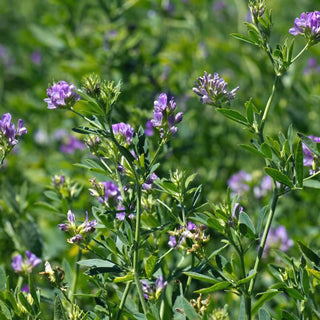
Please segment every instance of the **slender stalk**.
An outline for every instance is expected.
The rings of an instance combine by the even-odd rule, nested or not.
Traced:
[[[291,64],[295,62],[304,52],[305,51],[309,48],[310,44],[308,41],[307,43],[304,47],[296,56],[296,57],[291,60]]]
[[[141,187],[138,182],[137,184],[137,188],[136,193],[137,191],[136,216],[136,226],[135,230],[134,249],[133,260],[134,276],[135,282],[137,289],[141,305],[142,305],[143,311],[146,316],[147,312],[147,307],[145,299],[143,295],[143,293],[139,277],[139,262],[138,264],[139,256],[140,235],[141,213]]]
[[[157,160],[158,157],[161,150],[163,146],[166,142],[166,141],[164,138],[159,145],[151,161],[150,166],[151,168],[154,165]]]
[[[279,197],[278,192],[276,187],[275,186],[272,201],[267,220],[263,233],[262,237],[258,251],[258,254],[255,261],[254,267],[253,269],[255,273],[257,273],[264,250],[267,239],[272,222],[274,216],[277,203]],[[250,280],[248,291],[248,296],[251,296],[252,294],[253,289],[256,277],[255,277]]]
[[[259,135],[261,143],[265,142],[264,141],[264,137],[263,132],[265,123],[270,109],[271,105],[276,89],[276,87],[278,83],[280,77],[276,75],[274,79],[274,80],[271,93],[268,100],[262,117],[259,128]]]
[[[119,320],[125,303],[127,297],[132,281],[128,281],[126,284],[126,286],[123,294],[121,300],[119,307],[119,309],[117,315],[116,320]]]
[[[74,303],[74,294],[75,294],[78,281],[79,276],[80,266],[78,263],[76,263],[76,272],[72,287],[71,294],[71,303]],[[77,262],[80,261],[82,256],[82,250],[79,246],[78,251]]]

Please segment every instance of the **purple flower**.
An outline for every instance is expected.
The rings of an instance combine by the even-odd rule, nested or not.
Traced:
[[[189,221],[188,220],[187,226],[187,230],[191,231],[192,230],[196,230],[197,228],[197,226],[193,223]]]
[[[312,173],[316,171],[316,157],[308,147],[303,143],[302,145],[304,157],[303,162],[304,166],[307,166],[312,168]],[[311,136],[307,136],[311,139],[316,143],[320,143],[320,137],[315,137],[317,136],[309,135]]]
[[[299,35],[303,35],[307,40],[311,42],[311,45],[314,44],[320,40],[320,13],[319,11],[316,11],[312,12],[306,12],[308,13],[303,12],[300,17],[301,18],[296,18],[294,22],[294,27],[289,29],[289,33],[290,33],[295,36]]]
[[[183,113],[181,112],[175,115],[176,104],[173,97],[169,102],[166,93],[161,93],[158,98],[158,100],[154,101],[154,107],[153,118],[151,121],[152,126],[158,129],[160,133],[160,137],[162,138],[168,135],[172,135],[176,133],[178,129],[175,125],[182,121]]]
[[[122,123],[113,124],[112,127],[113,132],[115,135],[116,136],[123,139],[124,138],[126,142],[126,143],[130,145],[132,143],[132,139],[134,134],[134,129],[128,124],[121,122]]]
[[[148,300],[150,299],[150,295],[154,294],[153,293],[153,290],[151,285],[145,280],[141,280],[142,288],[144,297],[146,297],[144,298]]]
[[[18,142],[18,137],[19,137],[27,133],[27,129],[23,126],[23,121],[19,118],[17,125],[17,129],[15,129],[15,125],[11,122],[11,115],[10,113],[6,113],[2,115],[0,122],[0,143],[2,142],[2,138],[4,138],[8,144],[9,146],[13,146],[17,144]]]
[[[154,173],[152,173],[145,182],[145,183],[142,184],[142,188],[145,190],[149,190],[152,189],[153,182],[157,179],[158,179],[158,176]]]
[[[248,191],[249,191],[249,183],[251,182],[252,178],[252,176],[246,172],[242,170],[232,175],[228,181],[228,185],[231,191],[235,194],[242,194]]]
[[[17,255],[14,257],[11,265],[15,272],[18,273],[24,274],[31,273],[33,269],[34,268],[39,265],[42,261],[41,259],[36,256],[36,255],[29,251],[26,251],[26,259],[23,259],[22,255]]]
[[[226,3],[223,1],[218,0],[214,2],[213,6],[213,10],[216,12],[218,12],[224,10],[226,7]]]
[[[71,210],[69,210],[67,214],[68,223],[59,224],[58,226],[62,231],[67,232],[70,236],[71,234],[71,238],[67,239],[67,242],[72,243],[78,243],[83,241],[86,236],[95,231],[95,226],[97,225],[97,221],[93,220],[89,221],[88,214],[87,210],[86,213],[86,218],[84,222],[80,225],[78,227],[76,224],[76,220],[75,216]]]
[[[48,105],[48,109],[66,108],[67,107],[75,103],[75,101],[79,100],[80,99],[80,95],[79,95],[74,91],[76,91],[76,87],[71,83],[69,84],[65,81],[61,81],[57,83],[54,83],[51,87],[47,89],[47,92],[48,98],[44,99],[44,100]]]
[[[239,87],[235,88],[229,92],[226,90],[227,84],[219,75],[218,73],[214,73],[213,78],[211,74],[207,74],[207,72],[204,72],[204,76],[198,78],[198,82],[195,82],[196,87],[193,88],[193,91],[200,97],[200,101],[205,104],[210,104],[220,108],[222,104],[226,102],[230,102],[235,96],[235,94]]]
[[[167,285],[168,284],[167,281],[163,281],[163,278],[160,274],[156,280],[154,285],[149,284],[146,280],[141,280],[142,288],[145,299],[149,300],[158,299],[160,295],[163,290]]]
[[[124,220],[126,215],[125,208],[121,205],[119,205],[117,209],[118,211],[117,215],[116,213],[116,217],[119,221],[123,221]]]
[[[67,142],[61,145],[60,148],[61,153],[72,154],[76,151],[74,150],[81,150],[85,149],[85,147],[84,143],[83,143],[75,137],[70,135],[68,138]]]
[[[293,240],[288,237],[288,234],[285,227],[281,225],[276,228],[271,228],[269,234],[266,245],[267,250],[273,247],[277,247],[278,248],[282,251],[288,251],[288,249],[294,245]]]
[[[171,236],[170,235],[168,244],[171,248],[175,248],[177,244],[176,238],[175,236]]]
[[[42,62],[42,57],[40,52],[39,51],[35,51],[31,53],[30,58],[32,62],[36,65],[40,65]]]
[[[111,181],[105,181],[107,182],[102,182],[102,183],[104,187],[104,198],[102,199],[97,199],[102,203],[106,201],[107,202],[113,203],[115,202],[117,203],[121,201],[122,199],[120,191],[116,184]]]
[[[307,65],[304,70],[304,73],[307,74],[316,73],[320,73],[320,66],[317,62],[317,59],[313,57],[311,57],[308,61]]]
[[[151,120],[148,120],[146,123],[146,127],[144,131],[145,135],[148,136],[153,136],[154,132],[153,133],[153,128]]]
[[[262,179],[260,186],[255,186],[253,190],[254,194],[254,195],[257,199],[261,198],[267,194],[268,192],[269,191],[273,189],[273,187],[272,180],[270,176],[264,176]]]

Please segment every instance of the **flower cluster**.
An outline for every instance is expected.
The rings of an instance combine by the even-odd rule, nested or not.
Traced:
[[[168,284],[167,281],[163,281],[163,277],[160,274],[156,280],[154,285],[150,285],[146,280],[142,280],[141,282],[143,291],[145,299],[150,300],[157,299],[159,298],[161,293],[167,285]]]
[[[289,29],[289,33],[290,33],[295,36],[298,35],[302,35],[311,43],[309,44],[314,44],[320,41],[320,13],[319,11],[315,11],[313,12],[306,12],[308,13],[303,12],[300,17],[301,18],[296,18],[294,22],[294,27]]]
[[[59,267],[58,266],[53,269],[48,261],[46,261],[45,264],[45,271],[41,272],[39,272],[39,274],[46,276],[50,282],[53,286],[58,288],[63,291],[66,291],[66,287],[64,282],[63,284],[63,281],[65,277],[65,273],[63,269]]]
[[[313,174],[317,172],[318,170],[319,160],[317,156],[303,143],[302,145],[304,157],[303,162],[304,166],[311,167],[310,174]],[[316,136],[311,135],[307,137],[311,139],[316,143],[320,143],[320,137],[316,137]]]
[[[152,189],[153,184],[156,179],[158,179],[158,176],[154,173],[152,173],[142,185],[142,187],[144,190],[148,190]]]
[[[48,98],[43,99],[47,104],[48,109],[66,108],[74,104],[75,102],[76,101],[80,99],[80,95],[79,95],[74,91],[76,91],[76,87],[71,83],[69,84],[65,81],[59,81],[58,83],[54,83],[51,87],[47,89],[47,94]]]
[[[117,206],[122,199],[121,195],[120,190],[114,182],[110,181],[97,182],[95,178],[91,179],[90,178],[91,185],[92,183],[93,188],[89,189],[91,195],[97,197],[98,201],[103,204],[108,204],[108,206]]]
[[[23,126],[23,122],[20,118],[17,124],[17,128],[16,130],[15,125],[11,122],[11,118],[12,118],[10,113],[6,113],[2,115],[0,122],[0,145],[4,147],[5,146],[7,146],[12,147],[18,143],[18,137],[19,137],[27,133],[27,129]]]
[[[161,139],[162,138],[176,133],[178,129],[175,125],[182,121],[183,116],[183,112],[178,112],[180,113],[175,114],[176,104],[173,97],[168,103],[168,98],[165,93],[161,93],[158,98],[158,100],[154,101],[154,107],[153,118],[151,121],[153,127],[159,130]]]
[[[195,82],[196,87],[193,88],[193,91],[200,97],[200,101],[205,104],[209,104],[217,107],[221,107],[223,103],[228,102],[229,104],[231,100],[234,99],[236,92],[239,88],[238,86],[229,92],[226,90],[227,84],[219,75],[218,73],[214,73],[214,77],[206,72],[204,72],[204,76],[198,78],[198,82]]]
[[[181,226],[173,231],[169,231],[170,236],[168,244],[171,248],[176,248],[174,249],[181,248],[185,247],[186,243],[186,239],[190,239],[192,242],[191,248],[187,250],[187,253],[196,252],[203,247],[205,243],[209,241],[209,236],[205,234],[206,227],[204,226],[197,227],[195,224],[189,221],[186,226]]]
[[[36,256],[36,255],[29,251],[26,251],[26,259],[23,259],[22,255],[19,254],[13,257],[13,260],[11,265],[15,272],[21,274],[27,274],[32,272],[32,270],[42,262],[42,260]]]
[[[241,170],[230,177],[227,183],[233,195],[237,194],[241,195],[249,191],[251,186],[255,181],[255,178],[250,174],[242,170]],[[273,187],[272,180],[269,176],[264,176],[262,179],[260,184],[253,187],[253,191],[255,198],[259,199],[266,195]]]
[[[279,248],[279,249],[284,252],[289,250],[288,249],[294,245],[293,240],[288,237],[288,234],[285,227],[281,225],[276,228],[271,228],[269,234],[268,239],[266,243],[266,251],[270,249],[271,248]]]
[[[70,209],[67,214],[68,223],[59,224],[58,226],[62,231],[66,232],[70,235],[73,236],[67,240],[67,242],[72,243],[78,243],[83,241],[87,235],[95,231],[95,226],[97,225],[97,221],[93,220],[89,221],[88,218],[88,212],[86,212],[86,219],[81,225],[77,226],[75,222],[76,222],[75,216]]]
[[[130,145],[132,144],[132,140],[134,133],[134,129],[128,124],[121,122],[122,123],[113,124],[112,126],[112,130],[117,139],[118,138],[120,143],[122,142],[128,144],[126,145]]]

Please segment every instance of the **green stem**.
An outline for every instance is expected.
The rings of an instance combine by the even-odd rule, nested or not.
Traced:
[[[310,44],[308,41],[307,43],[304,47],[296,56],[296,57],[291,60],[291,64],[295,62],[305,51],[309,48]]]
[[[166,142],[166,141],[164,138],[159,145],[154,155],[152,161],[151,159],[150,168],[156,163],[154,162],[156,162],[160,152],[163,146]]]
[[[141,213],[141,187],[138,182],[137,184],[137,188],[136,193],[137,191],[136,218],[136,223],[135,232],[134,247],[133,260],[134,276],[135,282],[137,289],[141,305],[142,305],[143,311],[146,316],[147,312],[147,307],[145,299],[143,295],[143,293],[139,277],[139,257],[140,235]]]
[[[265,123],[270,109],[271,105],[276,89],[276,87],[278,83],[280,77],[276,75],[274,79],[274,80],[271,93],[268,100],[262,117],[259,128],[259,135],[261,143],[265,142],[264,141],[264,137],[263,132]]]
[[[121,300],[119,307],[119,309],[117,315],[116,320],[119,320],[125,303],[127,297],[132,281],[128,281],[126,284],[126,286],[123,294]]]
[[[78,281],[79,276],[80,266],[78,263],[76,263],[76,272],[73,283],[71,293],[71,302],[73,305],[74,301],[74,294],[75,294]],[[78,251],[77,262],[79,261],[81,260],[82,254],[82,250],[79,246]]]
[[[257,273],[264,250],[267,239],[272,222],[274,215],[277,203],[279,197],[278,192],[276,187],[275,186],[272,201],[267,220],[263,233],[262,237],[258,251],[258,254],[256,258],[253,271],[255,272],[253,273]],[[251,297],[256,277],[255,277],[250,280],[248,292],[248,296]]]

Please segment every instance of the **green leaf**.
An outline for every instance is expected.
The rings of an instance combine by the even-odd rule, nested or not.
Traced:
[[[255,234],[256,234],[255,228],[249,216],[243,211],[239,213],[239,224],[240,232],[244,235],[248,236],[250,238],[255,238]]]
[[[272,318],[269,313],[268,311],[267,311],[263,308],[259,310],[259,320],[272,320]]]
[[[249,282],[250,280],[256,276],[257,272],[252,269],[253,270],[250,270],[247,277],[242,279],[236,283],[239,285]]]
[[[303,143],[316,155],[319,157],[320,157],[320,152],[319,152],[317,147],[317,143],[313,141],[313,140],[306,136],[300,133],[298,133],[298,135]]]
[[[200,320],[200,316],[196,313],[195,309],[191,306],[188,300],[182,296],[178,296],[174,304],[174,309],[178,309],[183,311],[187,318],[187,319],[192,320]]]
[[[2,315],[2,319],[9,320],[13,319],[12,318],[10,311],[8,307],[4,302],[0,300],[0,315]]]
[[[54,301],[54,320],[65,320],[67,319],[65,313],[60,297],[57,294]]]
[[[265,154],[261,152],[251,145],[244,144],[240,144],[239,146],[244,149],[253,153],[264,158],[265,158]]]
[[[148,278],[151,278],[154,271],[155,265],[156,267],[157,260],[157,256],[153,255],[151,255],[146,259],[145,266],[145,271]]]
[[[284,174],[278,170],[273,168],[267,167],[265,167],[265,171],[270,177],[279,182],[285,185],[291,187],[289,188],[293,188],[294,186],[291,180]]]
[[[27,311],[30,315],[31,314],[33,313],[32,306],[30,305],[23,292],[19,292],[18,295],[18,297],[19,301],[22,305]]]
[[[313,275],[313,276],[319,280],[320,280],[320,271],[309,268],[307,268],[307,271]]]
[[[158,186],[159,186],[162,190],[171,195],[174,197],[175,197],[179,195],[179,191],[176,185],[172,182],[168,180],[159,180],[154,183]]]
[[[183,272],[183,274],[187,275],[187,276],[200,281],[204,281],[203,282],[215,284],[220,282],[220,280],[215,279],[211,277],[194,272]]]
[[[268,143],[264,142],[261,146],[261,150],[264,154],[266,158],[271,159],[272,159],[272,150]]]
[[[287,311],[282,310],[284,311],[282,311],[281,320],[298,320],[298,318],[294,315],[290,313]]]
[[[297,290],[293,288],[285,287],[283,289],[284,293],[285,292],[292,298],[296,300],[300,300],[300,301],[304,300],[304,296]]]
[[[257,302],[253,305],[252,310],[252,314],[255,314],[260,308],[262,306],[266,303],[265,302],[271,299],[276,295],[279,294],[279,291],[275,289],[271,289],[263,293]]]
[[[218,291],[223,290],[231,286],[231,284],[230,283],[226,281],[222,281],[222,282],[217,283],[212,286],[194,291],[196,293],[212,293]]]
[[[320,189],[320,181],[310,179],[308,180],[304,180],[303,185],[305,187],[317,189]]]
[[[85,116],[91,117],[89,116],[93,115],[100,116],[104,116],[104,112],[103,111],[95,101],[90,102],[88,101],[83,100],[79,100],[73,105],[72,109]]]
[[[221,113],[228,118],[243,125],[248,126],[247,119],[241,114],[239,112],[232,109],[222,108],[217,108],[216,110]]]
[[[301,283],[305,296],[307,296],[309,295],[310,287],[309,282],[309,278],[308,271],[306,269],[302,269],[301,271],[300,269],[300,279]]]
[[[247,122],[251,125],[253,125],[254,119],[254,115],[252,99],[248,100],[245,104],[246,110]]]
[[[298,244],[300,249],[306,258],[313,262],[316,266],[320,266],[320,258],[314,251],[303,244],[302,242],[298,241]]]
[[[115,264],[111,262],[105,260],[97,259],[87,259],[89,260],[85,260],[79,261],[77,263],[82,266],[88,267],[92,268],[86,272],[86,273],[90,275],[94,275],[102,273],[115,272],[121,272],[122,270]]]
[[[249,37],[245,35],[238,33],[233,33],[230,35],[237,39],[251,44],[256,45],[256,43]]]
[[[297,181],[298,186],[301,187],[303,186],[303,157],[304,159],[302,144],[301,140],[299,139],[295,152],[295,169]]]

